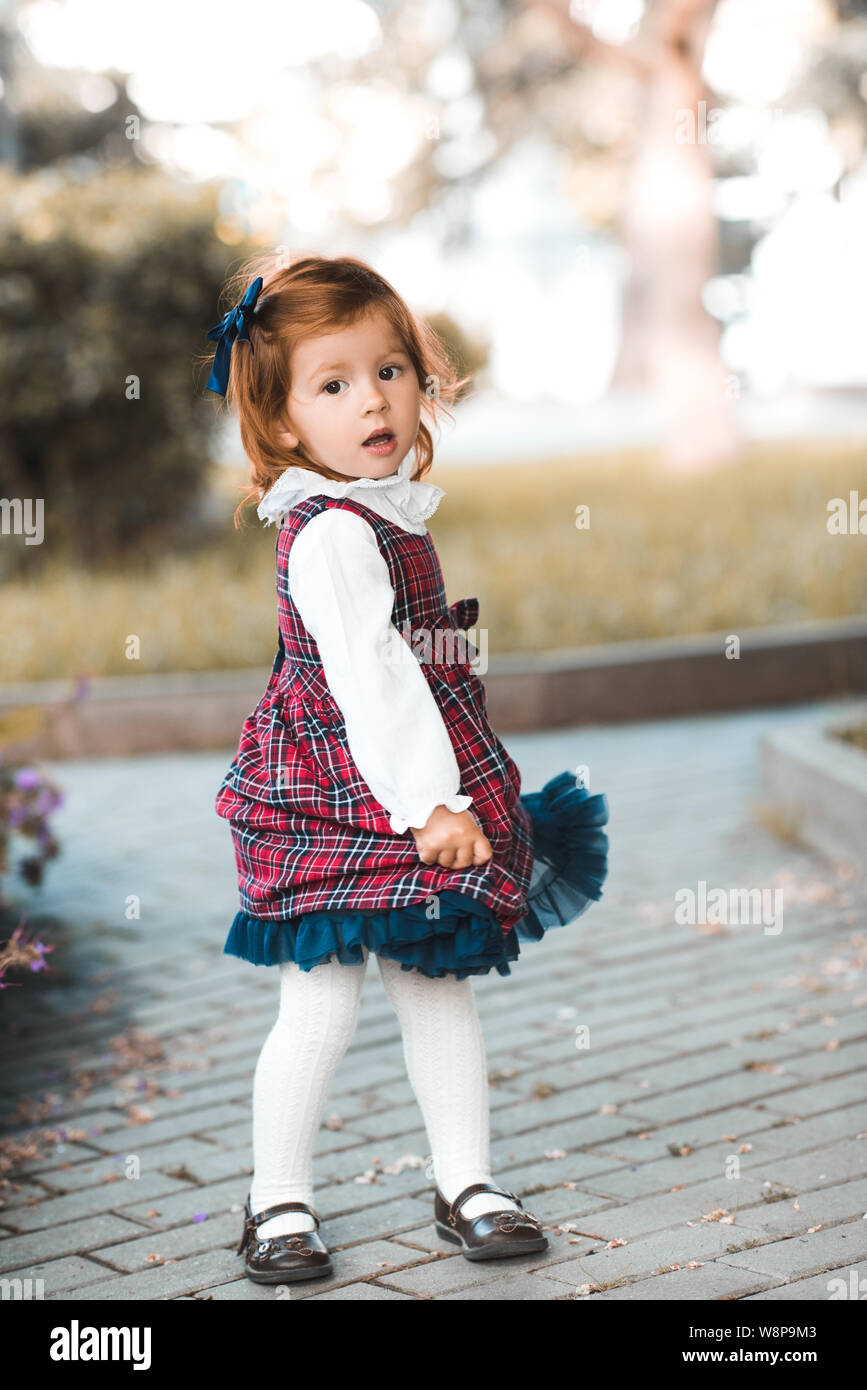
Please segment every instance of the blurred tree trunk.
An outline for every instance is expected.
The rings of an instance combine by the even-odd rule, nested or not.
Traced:
[[[0,0],[0,163],[15,169],[20,168],[20,158],[18,132],[13,90],[13,79],[14,57],[20,41],[13,27],[14,15],[9,14],[11,7],[7,0]]]
[[[739,440],[732,393],[719,354],[719,329],[702,304],[702,289],[716,271],[717,227],[712,205],[712,168],[707,141],[707,91],[700,75],[707,36],[717,0],[655,0],[640,38],[621,46],[598,39],[588,25],[570,19],[567,0],[525,0],[530,5],[551,16],[570,48],[586,57],[626,67],[640,83],[643,93],[622,221],[623,242],[631,263],[624,296],[621,347],[613,381],[616,386],[650,389],[663,409],[665,459],[682,470],[704,470],[737,455]]]

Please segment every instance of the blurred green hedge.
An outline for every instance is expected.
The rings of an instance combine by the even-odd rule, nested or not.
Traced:
[[[227,270],[248,248],[222,244],[214,230],[219,215],[217,186],[179,183],[158,169],[100,168],[94,177],[75,180],[53,168],[22,174],[0,167],[0,498],[44,498],[44,544],[27,546],[22,535],[2,536],[0,566],[6,574],[37,566],[47,555],[98,564],[173,544],[187,534],[207,488],[211,447],[220,420],[215,395],[204,390],[208,371],[196,366],[197,355],[208,347],[204,333],[219,320],[218,295]]]

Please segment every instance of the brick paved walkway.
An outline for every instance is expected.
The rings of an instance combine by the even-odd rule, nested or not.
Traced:
[[[801,707],[508,738],[528,791],[562,768],[588,763],[592,790],[606,790],[611,801],[611,874],[605,900],[578,922],[524,948],[511,976],[475,980],[491,1075],[493,1172],[546,1224],[550,1245],[544,1256],[472,1264],[434,1235],[425,1128],[404,1070],[399,1029],[372,961],[368,968],[356,1036],[336,1075],[317,1144],[316,1201],[336,1272],[333,1279],[290,1286],[292,1299],[828,1299],[831,1278],[867,1274],[867,1138],[864,880],[800,846],[780,843],[753,820],[758,740],[762,732],[811,712]],[[2,996],[5,1133],[19,1138],[57,1131],[13,1169],[0,1214],[0,1266],[6,1276],[44,1280],[45,1299],[271,1299],[288,1294],[248,1282],[235,1251],[251,1169],[251,1077],[277,1002],[277,973],[220,954],[237,899],[229,829],[211,810],[230,753],[56,764],[53,771],[69,795],[59,828],[64,848],[38,901],[68,926],[54,955],[54,978],[36,977]],[[675,921],[674,893],[704,880],[710,889],[783,889],[784,930],[765,933],[761,924],[683,925]],[[141,918],[125,917],[129,894],[141,897]],[[589,1027],[590,1049],[576,1049],[577,1026]]]

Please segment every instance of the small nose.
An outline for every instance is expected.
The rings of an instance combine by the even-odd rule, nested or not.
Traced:
[[[376,383],[368,393],[366,411],[380,412],[387,407],[387,401],[381,383]]]

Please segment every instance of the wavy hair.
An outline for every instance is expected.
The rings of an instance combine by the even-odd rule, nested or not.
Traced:
[[[414,367],[419,387],[422,415],[414,443],[415,461],[412,478],[418,481],[429,471],[433,461],[433,437],[424,416],[435,426],[437,408],[452,418],[442,401],[451,406],[471,376],[458,377],[443,339],[426,321],[415,316],[392,285],[361,259],[349,256],[331,257],[307,254],[287,265],[285,254],[252,255],[227,279],[220,296],[223,313],[235,306],[254,277],[262,276],[263,283],[248,330],[254,353],[243,340],[233,342],[225,405],[237,406],[242,444],[250,461],[250,485],[234,513],[235,527],[246,504],[262,497],[288,466],[297,466],[338,481],[346,479],[308,457],[301,442],[294,450],[281,441],[277,431],[289,429],[288,405],[291,383],[289,366],[293,348],[307,337],[331,333],[351,325],[374,307],[383,310],[402,342]],[[210,351],[202,355],[203,364],[210,366],[214,354]]]

